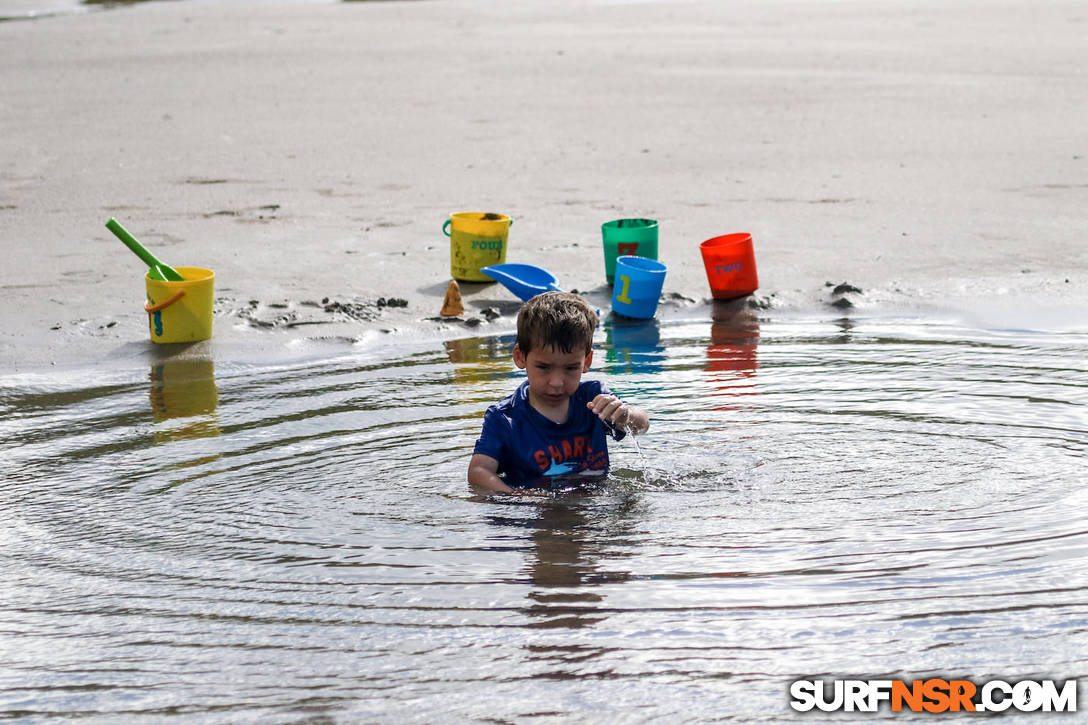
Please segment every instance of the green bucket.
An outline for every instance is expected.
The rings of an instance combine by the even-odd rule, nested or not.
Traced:
[[[637,256],[656,260],[658,256],[658,222],[652,219],[636,218],[625,218],[602,223],[602,234],[606,279],[609,284],[613,284],[615,275],[616,259],[621,256]]]

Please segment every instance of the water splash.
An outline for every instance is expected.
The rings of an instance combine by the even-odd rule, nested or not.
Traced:
[[[633,426],[629,424],[624,427],[624,431],[627,433],[627,437],[631,440],[638,454],[644,465],[648,463],[646,458],[643,453]]]

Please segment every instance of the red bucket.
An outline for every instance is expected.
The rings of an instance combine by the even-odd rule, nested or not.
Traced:
[[[734,233],[711,238],[701,243],[700,248],[713,298],[721,300],[733,299],[753,293],[758,287],[758,279],[753,245],[751,235],[747,233]]]

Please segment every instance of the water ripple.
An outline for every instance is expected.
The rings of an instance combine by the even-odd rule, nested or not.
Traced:
[[[446,713],[454,719],[607,718],[615,701],[649,719],[788,721],[787,682],[798,677],[954,673],[975,677],[1084,676],[1088,619],[1088,367],[1085,335],[976,330],[923,320],[772,321],[717,312],[712,320],[603,326],[592,376],[652,411],[651,434],[612,446],[613,473],[602,489],[535,500],[478,498],[465,488],[464,470],[486,407],[516,386],[507,337],[458,340],[375,358],[362,354],[303,364],[217,366],[212,360],[164,360],[146,372],[0,379],[0,447],[6,453],[0,641],[9,664],[0,680],[0,716],[115,723],[171,717],[229,723],[321,719],[418,721],[423,713]]]

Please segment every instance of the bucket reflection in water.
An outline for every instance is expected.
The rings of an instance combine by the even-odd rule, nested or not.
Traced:
[[[218,405],[218,389],[215,381],[214,362],[210,359],[186,359],[164,360],[152,366],[149,376],[150,381],[149,398],[153,420],[156,424],[153,435],[157,444],[176,440],[215,437],[220,435],[219,419],[216,413]]]
[[[451,392],[453,400],[468,407],[470,411],[462,421],[461,429],[474,436],[479,436],[486,408],[514,390],[512,386],[508,392],[493,393],[496,380],[513,375],[516,369],[512,360],[512,349],[516,336],[508,335],[500,337],[478,337],[449,340],[444,343],[445,353],[453,367]]]
[[[654,373],[660,371],[665,360],[666,352],[660,341],[660,325],[658,319],[633,319],[613,314],[608,316],[603,325],[605,336],[605,359],[612,373]]]
[[[757,370],[757,349],[759,341],[759,319],[743,299],[728,301],[714,301],[711,310],[712,324],[710,334],[710,344],[707,348],[707,360],[706,371],[712,374],[708,377],[715,388],[714,395],[734,397],[756,394],[754,378]],[[730,410],[735,406],[723,406],[716,410]]]
[[[458,385],[476,387],[488,383],[505,374],[510,374],[515,368],[512,359],[512,348],[517,336],[508,335],[500,337],[477,337],[452,340],[444,342],[445,350],[450,363],[454,365],[454,382]]]

